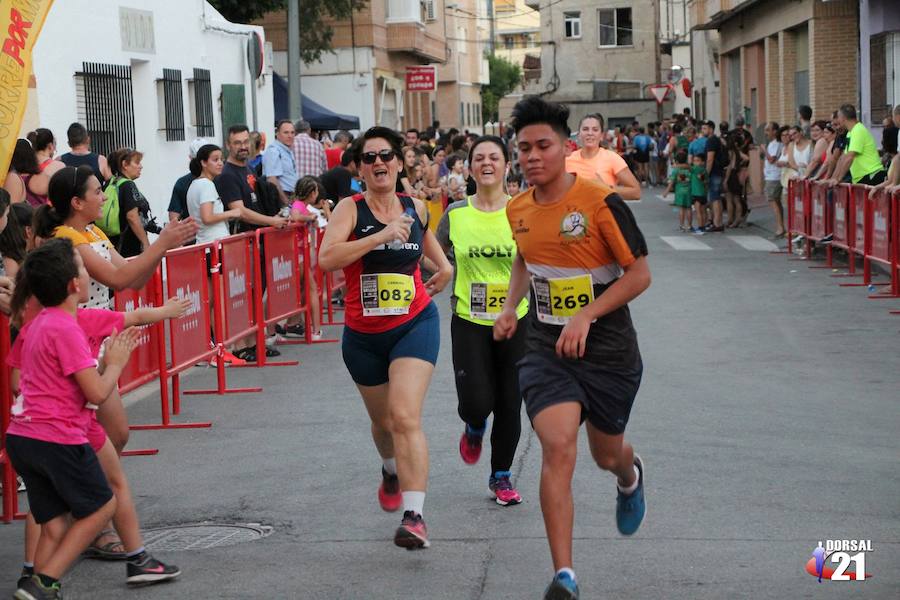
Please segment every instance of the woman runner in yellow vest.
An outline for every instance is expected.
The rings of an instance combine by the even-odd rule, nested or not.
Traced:
[[[508,150],[502,140],[494,136],[482,136],[475,141],[469,152],[470,170],[477,184],[477,194],[450,204],[438,227],[437,238],[454,265],[451,328],[454,371],[458,397],[458,412],[465,424],[459,447],[463,462],[472,465],[479,460],[488,417],[493,413],[491,470],[489,486],[498,504],[505,506],[521,503],[521,497],[511,483],[511,467],[521,432],[521,395],[519,390],[516,365],[524,353],[524,328],[507,340],[494,342],[492,327],[504,304],[516,249],[505,210],[509,197],[503,189],[508,163]],[[523,300],[516,311],[520,320],[527,315],[527,300]]]

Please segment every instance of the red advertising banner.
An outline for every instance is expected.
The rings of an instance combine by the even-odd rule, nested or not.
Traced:
[[[867,201],[868,192],[866,187],[853,185],[850,189],[854,199],[855,222],[854,220],[854,250],[857,254],[864,255],[866,247],[865,244],[866,226],[865,209]]]
[[[158,333],[160,328],[156,325],[147,325],[140,327],[141,333],[137,347],[133,352],[119,380],[120,393],[125,393],[136,388],[153,379],[157,376],[159,368]],[[115,293],[114,307],[117,312],[130,312],[140,308],[157,306],[158,288],[160,284],[160,279],[157,272],[151,279],[145,287],[139,290],[125,289]]]
[[[183,316],[169,321],[170,331],[172,370],[209,352],[211,343],[209,285],[207,277],[206,254],[209,245],[189,247],[170,252],[166,258],[167,289],[169,298],[174,296],[191,299],[191,306]]]
[[[891,198],[886,192],[870,195],[872,215],[872,227],[871,234],[872,238],[871,251],[871,256],[883,262],[890,262],[891,258],[890,246],[891,206]]]
[[[812,214],[811,221],[811,229],[810,234],[812,238],[820,239],[826,236],[829,232],[826,218],[827,214],[827,188],[821,184],[815,183],[811,185],[812,197],[812,203],[811,210]]]
[[[845,248],[849,247],[849,236],[848,225],[850,198],[849,195],[849,188],[845,185],[841,185],[834,188],[833,204],[834,216],[834,237],[833,244],[840,247]]]
[[[432,92],[436,91],[437,79],[436,66],[407,66],[405,79],[407,92]]]
[[[262,237],[262,242],[266,259],[265,274],[267,285],[267,294],[268,318],[270,319],[277,315],[285,315],[297,310],[300,304],[299,281],[299,275],[297,259],[297,234],[294,227],[284,229],[267,231]]]
[[[222,279],[224,287],[224,338],[229,340],[238,335],[244,335],[255,326],[253,298],[253,265],[251,261],[251,246],[254,233],[231,237],[221,240],[220,252]]]

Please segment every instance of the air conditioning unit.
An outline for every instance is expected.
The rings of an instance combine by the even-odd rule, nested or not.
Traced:
[[[426,22],[432,22],[436,20],[436,15],[435,0],[422,0],[422,4],[424,9]]]

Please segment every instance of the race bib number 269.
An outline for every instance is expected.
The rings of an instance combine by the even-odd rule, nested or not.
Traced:
[[[532,277],[532,284],[535,296],[536,312],[539,321],[544,323],[558,325],[565,325],[575,314],[594,300],[592,277],[588,274],[566,278],[549,278]]]

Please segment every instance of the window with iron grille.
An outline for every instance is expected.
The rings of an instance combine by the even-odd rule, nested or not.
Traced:
[[[193,73],[193,79],[189,81],[189,92],[192,98],[191,109],[191,123],[196,129],[196,136],[201,137],[214,137],[214,118],[210,70],[194,68]]]
[[[124,147],[133,148],[135,143],[135,125],[131,70],[131,66],[84,62],[82,71],[75,73],[76,83],[77,110],[79,121],[83,123],[91,136],[92,150],[102,155],[107,155],[116,149]]]
[[[182,85],[182,74],[180,70],[172,69],[163,69],[163,79],[157,80],[159,97],[160,121],[160,130],[165,131],[167,141],[185,141],[184,111]]]

